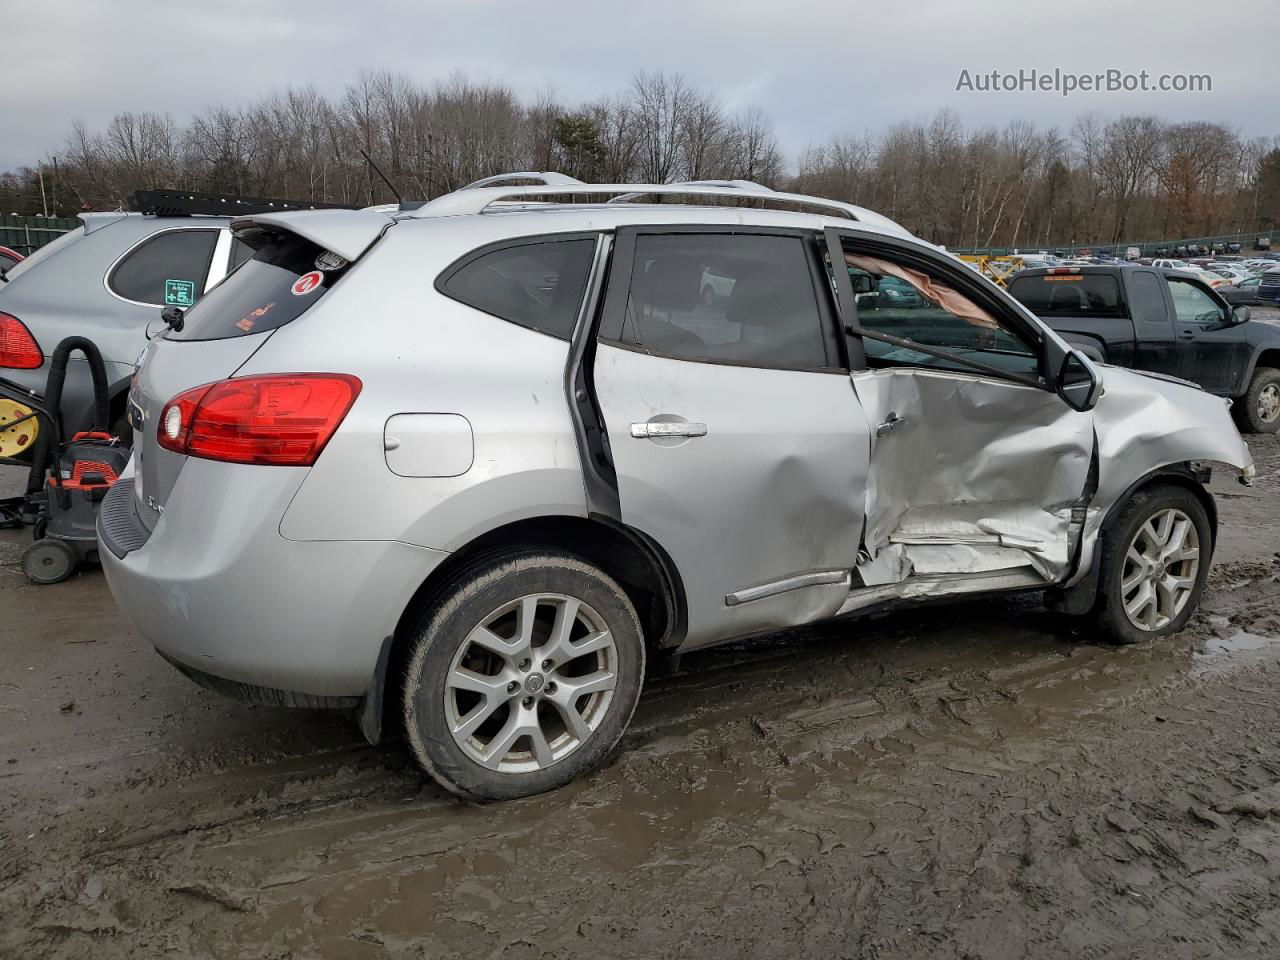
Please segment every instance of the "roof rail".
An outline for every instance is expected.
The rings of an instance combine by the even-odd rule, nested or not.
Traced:
[[[479,214],[496,202],[548,196],[595,196],[609,194],[637,197],[648,195],[671,196],[720,197],[741,199],[745,196],[774,203],[815,206],[835,211],[849,219],[910,236],[909,231],[889,218],[857,206],[824,198],[773,191],[763,188],[750,190],[739,187],[709,186],[698,184],[591,184],[579,183],[574,185],[484,187],[463,189],[432,200],[409,215],[416,218]]]
[[[731,188],[745,192],[762,193],[774,193],[772,189],[752,181],[738,179],[730,180],[709,179],[709,180],[682,181],[672,185],[685,186],[701,186]],[[632,193],[616,196],[605,202],[610,204],[617,203],[629,202],[645,195],[644,193]]]
[[[353,204],[329,203],[240,196],[167,189],[136,191],[130,199],[133,210],[146,214],[165,216],[211,215],[236,217],[260,213],[320,209],[353,209]]]
[[[507,180],[520,179],[524,180],[531,179],[547,185],[569,185],[582,184],[580,180],[554,171],[540,172],[533,172],[526,171],[499,174],[481,179],[468,184],[460,189],[466,190],[480,188],[498,184]]]

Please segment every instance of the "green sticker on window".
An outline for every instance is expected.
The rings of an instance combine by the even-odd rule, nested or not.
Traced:
[[[165,286],[164,301],[166,305],[173,305],[183,307],[188,307],[194,305],[194,282],[186,280],[166,279]]]

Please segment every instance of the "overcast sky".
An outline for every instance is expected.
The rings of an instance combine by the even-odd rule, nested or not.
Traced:
[[[269,0],[61,0],[40,4],[2,0],[4,83],[0,84],[0,170],[57,154],[74,118],[98,130],[116,111],[166,111],[180,121],[212,104],[243,104],[270,90],[309,82],[331,96],[363,68],[390,69],[425,83],[460,69],[473,79],[503,80],[525,96],[548,84],[567,102],[590,100],[623,87],[637,70],[680,71],[701,88],[716,92],[730,109],[756,104],[769,114],[791,163],[805,146],[839,132],[880,131],[898,120],[923,118],[949,106],[969,125],[1019,118],[1066,127],[1079,112],[1150,112],[1171,120],[1206,119],[1230,123],[1249,135],[1280,135],[1280,115],[1264,38],[1280,35],[1280,0],[1236,0],[1227,6],[1184,0],[1141,3],[1128,0],[892,0],[673,0],[513,2],[501,0],[310,0],[304,3]],[[1085,73],[1108,70],[1213,76],[1211,93],[957,93],[960,74],[1033,69]]]

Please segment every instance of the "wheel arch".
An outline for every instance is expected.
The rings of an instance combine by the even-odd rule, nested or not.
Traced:
[[[1280,370],[1280,346],[1264,346],[1259,347],[1252,358],[1246,370],[1240,389],[1239,397],[1246,397],[1251,389],[1254,378],[1259,368],[1271,368]]]
[[[1122,493],[1107,511],[1100,529],[1104,534],[1121,509],[1135,494],[1148,487],[1161,483],[1183,487],[1191,492],[1204,507],[1209,520],[1212,541],[1211,547],[1217,544],[1218,519],[1216,501],[1196,475],[1192,468],[1186,463],[1177,463],[1158,468],[1140,478]]]
[[[1209,520],[1211,540],[1210,546],[1211,556],[1217,540],[1218,520],[1216,502],[1189,464],[1183,461],[1158,467],[1137,479],[1117,497],[1107,510],[1099,527],[1098,542],[1092,553],[1089,572],[1077,583],[1066,589],[1052,592],[1049,605],[1054,609],[1071,614],[1083,614],[1092,610],[1097,598],[1102,552],[1101,545],[1122,509],[1134,495],[1152,486],[1166,484],[1182,487],[1191,492],[1204,507]]]
[[[679,646],[687,630],[687,603],[682,579],[668,553],[648,536],[628,526],[605,519],[563,515],[545,515],[513,521],[479,535],[454,552],[422,581],[404,607],[392,635],[385,638],[375,673],[357,716],[362,730],[371,743],[378,743],[384,730],[394,728],[398,714],[400,680],[413,631],[427,610],[442,599],[450,585],[479,565],[522,550],[550,549],[564,551],[602,570],[619,583],[637,611],[648,648],[655,651]]]
[[[1100,337],[1085,333],[1070,332],[1068,333],[1058,333],[1059,337],[1070,346],[1078,350],[1091,360],[1102,362],[1107,362],[1106,342]]]

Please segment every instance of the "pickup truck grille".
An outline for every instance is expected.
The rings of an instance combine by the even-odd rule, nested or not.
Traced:
[[[1259,282],[1258,293],[1258,298],[1267,300],[1280,301],[1280,271],[1273,271],[1263,275]]]

